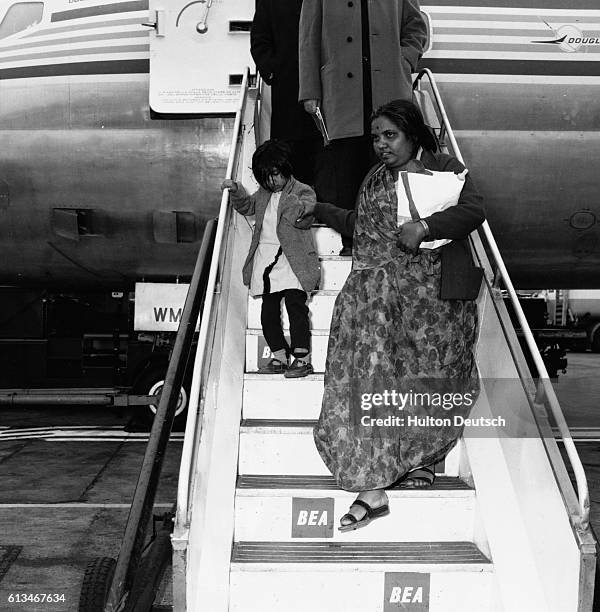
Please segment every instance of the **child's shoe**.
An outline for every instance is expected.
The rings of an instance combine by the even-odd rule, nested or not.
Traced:
[[[292,364],[287,369],[284,374],[285,378],[297,378],[304,377],[315,372],[311,363],[301,358],[296,358]]]
[[[288,369],[288,364],[276,358],[272,358],[267,364],[258,369],[258,374],[279,374],[286,373]]]

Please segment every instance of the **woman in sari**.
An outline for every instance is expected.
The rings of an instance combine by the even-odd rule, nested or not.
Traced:
[[[356,529],[389,512],[386,489],[402,481],[414,488],[433,484],[433,465],[444,457],[456,443],[464,428],[447,422],[436,426],[421,420],[418,427],[408,417],[434,418],[468,414],[478,392],[473,350],[476,337],[477,314],[475,301],[481,280],[481,271],[473,263],[466,237],[485,220],[481,200],[468,174],[456,205],[421,219],[412,205],[411,220],[399,226],[397,188],[400,172],[414,167],[436,171],[462,173],[465,167],[454,157],[437,153],[435,139],[424,123],[420,110],[412,102],[397,100],[380,107],[372,116],[371,129],[374,150],[381,162],[369,172],[360,189],[355,212],[318,202],[313,213],[323,222],[354,239],[353,268],[336,300],[329,340],[322,409],[313,433],[317,449],[341,488],[360,493],[347,514],[342,517],[340,531]],[[440,248],[419,248],[424,240],[451,240]],[[445,393],[459,394],[448,404]]]

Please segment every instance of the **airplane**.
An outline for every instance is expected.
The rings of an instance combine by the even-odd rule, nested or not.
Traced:
[[[4,0],[0,4],[0,277],[4,297],[0,312],[0,335],[13,352],[0,363],[16,374],[27,360],[31,362],[32,340],[40,340],[46,355],[64,356],[76,349],[59,342],[67,321],[84,334],[93,327],[109,348],[121,350],[119,337],[131,335],[134,283],[144,281],[175,283],[190,277],[204,223],[217,213],[233,121],[232,110],[245,66],[250,64],[249,33],[254,7],[253,0],[196,1],[166,0]],[[488,219],[517,289],[557,288],[600,289],[600,206],[597,202],[600,112],[600,13],[595,0],[423,0],[420,5],[429,25],[429,45],[418,67],[433,71],[468,168],[484,195]],[[11,339],[19,339],[25,356],[18,362]],[[75,362],[86,356],[77,348]]]

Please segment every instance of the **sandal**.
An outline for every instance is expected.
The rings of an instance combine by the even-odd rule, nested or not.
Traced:
[[[352,504],[362,507],[366,510],[366,514],[361,519],[357,519],[354,515],[349,512],[342,517],[341,520],[350,519],[352,522],[346,525],[342,525],[337,529],[342,532],[345,532],[358,529],[367,525],[373,520],[387,515],[390,513],[388,503],[375,508],[372,508],[369,504],[357,498]]]
[[[430,467],[421,467],[408,472],[401,484],[403,487],[412,489],[425,488],[432,486],[435,480],[435,473]],[[421,486],[414,484],[418,482],[423,483]]]

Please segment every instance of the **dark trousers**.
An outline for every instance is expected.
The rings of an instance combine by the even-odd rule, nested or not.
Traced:
[[[307,293],[297,289],[290,289],[262,295],[261,323],[264,337],[272,352],[285,349],[287,354],[291,353],[296,355],[295,350],[300,349],[310,350],[310,343],[309,310],[306,304]],[[290,324],[291,350],[284,336],[281,318],[281,302],[284,298]]]
[[[359,188],[369,169],[375,162],[371,144],[371,139],[370,135],[364,136],[334,140],[323,150],[319,160],[316,174],[315,189],[318,201],[331,203],[341,208],[348,210],[354,210]],[[342,237],[343,246],[351,246],[352,238]]]

